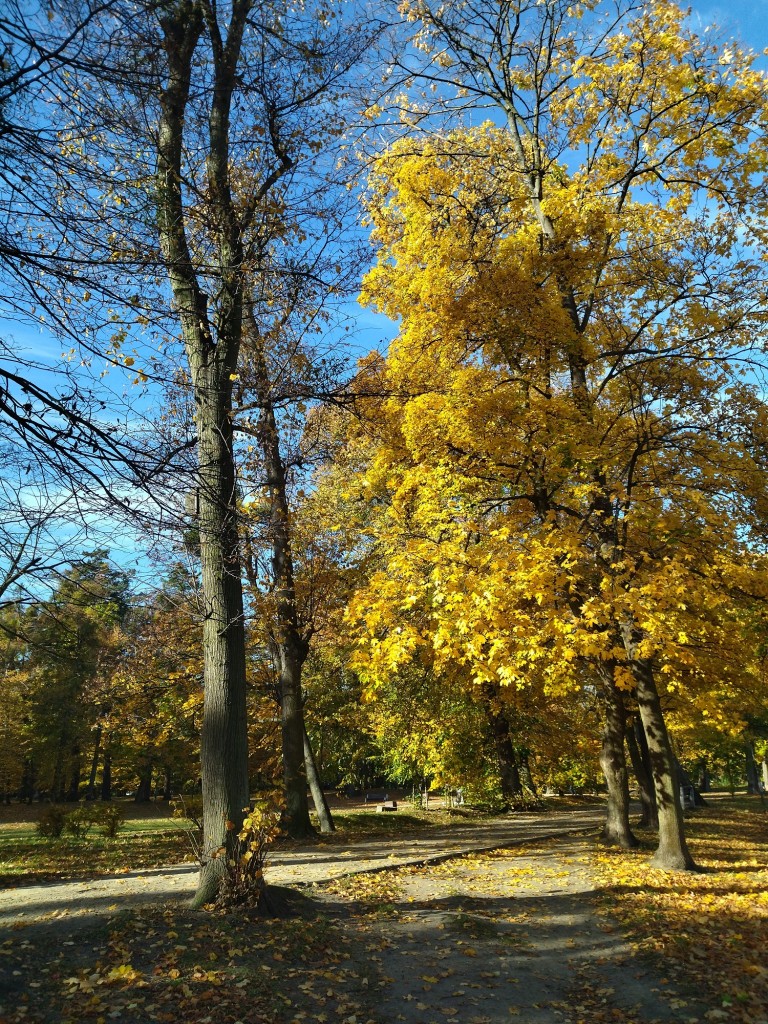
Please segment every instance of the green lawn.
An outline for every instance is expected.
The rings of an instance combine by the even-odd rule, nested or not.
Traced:
[[[115,838],[109,839],[94,833],[83,839],[65,836],[58,839],[41,837],[30,823],[0,825],[0,887],[70,878],[89,877],[134,869],[140,869],[195,860],[189,827],[185,823],[169,818],[147,819],[127,819]]]

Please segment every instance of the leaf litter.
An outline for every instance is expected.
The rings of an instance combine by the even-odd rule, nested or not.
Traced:
[[[491,1024],[518,1019],[528,1024],[707,1024],[718,1021],[759,1024],[765,1020],[765,972],[759,955],[766,946],[765,856],[756,834],[739,839],[744,825],[721,818],[704,823],[693,849],[711,870],[702,876],[678,876],[649,871],[646,857],[596,852],[593,839],[575,837],[432,864],[351,876],[295,893],[287,916],[273,920],[247,912],[200,915],[177,904],[119,912],[108,920],[55,918],[6,931],[0,945],[5,995],[0,995],[0,1024],[149,1024],[182,1020],[189,1024],[434,1024],[454,1020],[469,1024]],[[723,831],[727,853],[718,859],[708,856]]]

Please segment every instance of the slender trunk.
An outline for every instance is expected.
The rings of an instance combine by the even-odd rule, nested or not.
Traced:
[[[112,778],[111,765],[112,761],[110,748],[106,747],[104,755],[100,799],[105,802],[110,802],[112,799]]]
[[[709,767],[706,759],[702,759],[700,771],[700,782],[699,789],[701,793],[706,793],[710,792],[711,786]]]
[[[24,762],[21,788],[19,797],[21,801],[31,804],[34,798],[36,785],[36,771],[34,762],[32,758],[26,758]]]
[[[762,772],[762,787],[764,792],[768,792],[768,759],[764,757],[761,764]]]
[[[88,784],[86,792],[86,799],[90,801],[95,799],[96,791],[96,781],[100,756],[103,727],[99,723],[95,731],[94,748],[92,757]]]
[[[607,797],[606,820],[601,836],[605,843],[627,849],[635,848],[639,844],[631,830],[629,818],[629,790],[624,745],[626,726],[626,714],[623,699],[614,682],[612,664],[606,663],[598,668],[603,716],[600,762],[607,786]]]
[[[323,792],[314,756],[308,734],[304,727],[304,757],[309,785],[316,812],[319,820],[321,833],[326,834],[334,832],[335,828],[329,806]]]
[[[749,794],[757,794],[760,792],[758,768],[754,754],[754,744],[749,740],[745,745],[747,792]]]
[[[495,746],[497,758],[501,791],[505,804],[513,806],[522,802],[523,792],[518,761],[512,740],[509,720],[502,707],[498,695],[490,685],[485,690],[485,709]]]
[[[529,757],[529,753],[526,751],[520,754],[519,761],[519,767],[522,785],[530,792],[534,799],[538,801],[539,797],[530,766]]]
[[[639,823],[641,827],[657,829],[658,825],[655,792],[651,776],[646,741],[641,721],[638,716],[634,716],[626,732],[626,739],[631,761],[638,786],[641,805],[641,817]]]
[[[302,691],[302,669],[308,653],[308,644],[301,632],[296,598],[290,515],[285,464],[281,453],[279,432],[271,397],[271,383],[256,319],[250,317],[249,350],[254,366],[254,378],[261,411],[256,435],[259,441],[270,502],[269,537],[271,548],[272,585],[275,602],[275,614],[273,626],[273,643],[279,667],[279,691],[281,704],[283,776],[284,780],[285,828],[293,838],[303,838],[314,833],[309,816],[307,785],[310,768],[305,762],[306,732],[304,723]]]
[[[59,803],[64,801],[65,796],[64,773],[64,739],[61,738],[57,746],[56,755],[53,772],[51,788],[51,797],[54,802]]]
[[[231,852],[249,800],[245,651],[236,479],[233,448],[232,384],[237,375],[243,316],[243,264],[242,231],[231,193],[229,135],[231,106],[246,19],[251,7],[250,0],[232,0],[226,40],[222,40],[214,6],[180,0],[174,5],[164,5],[160,19],[167,67],[165,85],[160,97],[156,177],[158,233],[184,338],[194,399],[199,471],[199,520],[203,602],[204,704],[201,737],[201,769],[204,816],[201,875],[193,903],[197,907],[213,899],[226,868],[220,850]],[[186,235],[187,213],[182,185],[185,123],[195,53],[204,28],[204,17],[208,18],[211,84],[206,167],[206,212],[213,252],[206,262],[215,269],[216,309],[212,318],[209,296],[198,278]]]
[[[79,791],[81,778],[82,764],[82,759],[80,745],[76,743],[71,747],[70,758],[70,778],[66,796],[67,802],[77,802],[79,798]]]
[[[647,659],[632,657],[635,644],[629,643],[630,665],[636,682],[638,706],[647,740],[659,819],[659,837],[658,848],[651,862],[653,866],[665,870],[697,870],[686,844],[678,778],[675,769],[674,759],[651,664]]]
[[[171,799],[173,794],[172,781],[172,770],[170,767],[166,766],[164,770],[164,780],[163,799],[167,801]]]

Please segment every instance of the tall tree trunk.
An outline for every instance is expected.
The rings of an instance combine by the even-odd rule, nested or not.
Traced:
[[[624,746],[626,726],[626,715],[623,698],[614,683],[613,667],[610,662],[597,667],[598,671],[603,717],[600,762],[607,786],[607,797],[606,820],[601,836],[605,843],[627,849],[635,848],[639,844],[631,830],[629,818],[629,789]]]
[[[278,644],[280,652],[280,684],[283,774],[285,807],[284,827],[292,838],[303,838],[315,834],[309,816],[309,806],[307,793],[308,781],[304,755],[304,732],[301,687],[301,663],[288,643]]]
[[[489,723],[496,750],[502,796],[505,804],[515,806],[523,801],[523,791],[518,762],[511,736],[510,724],[495,688],[489,684],[484,689],[484,703],[486,715]]]
[[[34,760],[30,757],[24,759],[23,772],[21,786],[19,797],[21,801],[31,804],[35,796],[36,780],[36,769]]]
[[[659,821],[659,835],[658,848],[650,864],[664,870],[696,870],[696,865],[687,847],[684,831],[683,813],[673,755],[650,660],[634,657],[635,645],[631,639],[627,643],[631,669],[637,686],[637,701],[648,745],[652,776],[654,781]]]
[[[111,768],[112,762],[111,751],[108,746],[105,749],[103,764],[100,799],[105,802],[110,802],[112,799],[112,773]]]
[[[655,790],[651,776],[646,741],[640,717],[634,715],[626,731],[626,741],[639,791],[641,806],[641,817],[639,823],[641,827],[657,829],[658,825]]]
[[[758,770],[754,752],[754,743],[750,740],[745,745],[747,792],[749,794],[758,794],[760,791]]]
[[[173,793],[172,782],[173,778],[172,769],[166,765],[164,771],[164,780],[163,799],[167,801],[171,800]]]
[[[307,731],[304,727],[304,758],[310,790],[320,825],[320,831],[324,834],[332,833],[335,829],[331,813],[323,791],[315,759]]]
[[[204,814],[201,875],[193,903],[197,907],[213,899],[226,866],[217,851],[231,851],[249,800],[246,716],[246,660],[232,416],[232,385],[237,376],[243,316],[244,269],[242,231],[231,193],[229,138],[231,107],[246,20],[252,0],[232,0],[226,39],[221,38],[215,6],[184,0],[162,6],[160,17],[167,68],[166,83],[160,97],[156,177],[159,238],[181,324],[194,397],[199,471],[199,519],[203,601],[204,703],[201,737],[201,771]],[[187,214],[182,186],[185,121],[195,54],[207,18],[209,32],[211,88],[207,127],[206,208],[214,251],[207,263],[215,268],[217,299],[215,317],[211,316],[208,297],[198,278],[186,235]]]
[[[77,802],[79,798],[79,792],[82,768],[82,760],[81,749],[79,743],[74,743],[70,752],[70,777],[69,784],[66,796],[66,800],[70,802]]]
[[[65,797],[64,768],[64,737],[59,740],[57,747],[52,779],[51,790],[51,798],[55,803],[63,802]]]
[[[706,793],[710,792],[711,786],[711,781],[708,762],[707,762],[706,758],[702,758],[700,769],[700,780],[699,789],[701,793]]]
[[[92,757],[88,784],[86,792],[86,799],[90,801],[95,799],[96,791],[96,781],[100,757],[103,726],[99,723],[95,731],[94,744],[94,748]]]
[[[150,801],[152,797],[152,786],[153,766],[151,762],[142,766],[140,771],[139,782],[134,799],[137,803]]]
[[[531,770],[528,751],[520,753],[519,760],[519,770],[523,787],[530,792],[534,800],[538,801],[539,796]]]
[[[249,318],[248,351],[253,363],[254,381],[261,411],[255,434],[259,443],[270,500],[269,539],[271,550],[272,590],[275,600],[275,612],[272,627],[272,640],[279,671],[278,690],[281,702],[282,750],[286,830],[293,838],[303,838],[314,833],[309,816],[307,785],[310,766],[305,763],[306,732],[304,722],[302,688],[302,669],[308,653],[308,643],[301,631],[296,597],[291,530],[291,519],[288,498],[286,470],[280,447],[280,437],[272,400],[272,389],[262,339],[255,319],[252,314]]]

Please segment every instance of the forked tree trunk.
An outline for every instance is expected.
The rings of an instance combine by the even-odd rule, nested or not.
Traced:
[[[320,831],[324,834],[332,833],[335,829],[332,817],[321,783],[310,741],[305,726],[304,731],[304,759],[311,794],[320,825]]]
[[[225,40],[220,37],[215,6],[179,0],[161,6],[159,15],[167,64],[165,86],[160,95],[156,180],[158,232],[185,344],[194,400],[198,456],[200,553],[202,574],[204,675],[204,703],[201,736],[201,767],[203,806],[202,868],[193,904],[198,907],[214,898],[226,865],[218,851],[232,852],[249,800],[246,718],[246,660],[232,417],[232,387],[237,375],[243,316],[243,230],[231,195],[229,139],[230,115],[246,19],[252,6],[250,0],[232,0]],[[206,17],[211,45],[207,59],[211,78],[210,101],[206,129],[206,208],[212,248],[206,262],[214,275],[218,303],[212,316],[209,297],[198,276],[187,239],[188,218],[183,189],[186,116],[196,52]],[[198,122],[190,130],[201,130]]]
[[[626,715],[623,698],[614,683],[613,667],[609,662],[598,667],[602,712],[602,729],[600,762],[607,786],[606,820],[601,836],[605,843],[627,849],[635,848],[639,843],[631,831],[629,817],[629,789],[624,746]]]
[[[658,823],[655,792],[650,772],[647,745],[641,721],[638,716],[633,716],[633,720],[629,725],[626,732],[626,741],[639,791],[641,806],[640,827],[658,829]]]
[[[658,848],[651,862],[652,866],[665,870],[696,870],[696,865],[687,847],[684,831],[683,814],[674,759],[651,664],[647,659],[632,657],[635,643],[629,642],[630,667],[636,683],[638,706],[648,745],[652,776],[655,788],[659,822]]]

